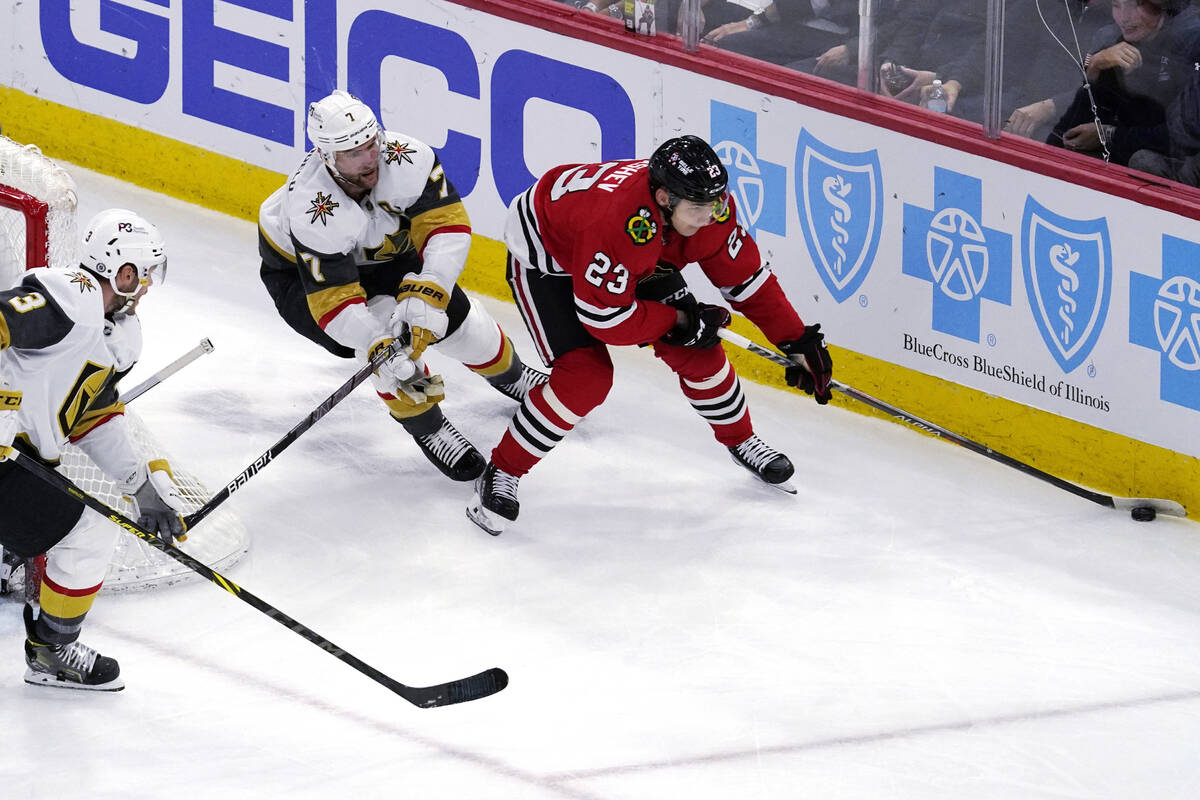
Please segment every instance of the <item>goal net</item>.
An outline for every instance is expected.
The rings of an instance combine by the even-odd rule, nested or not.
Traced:
[[[77,201],[74,181],[62,167],[41,154],[35,146],[20,144],[0,135],[0,290],[16,284],[24,270],[43,266],[74,267],[78,243],[75,216]],[[201,578],[185,566],[150,547],[129,533],[121,535],[104,583],[105,592],[158,587]],[[236,564],[248,552],[249,540],[245,528],[232,513],[218,507],[180,546],[182,550],[220,572]],[[102,471],[78,447],[66,446],[59,469],[80,488],[129,517],[133,508]],[[170,456],[131,409],[126,410],[127,423],[136,448],[147,459],[168,458],[189,514],[197,509],[212,496],[196,477]]]

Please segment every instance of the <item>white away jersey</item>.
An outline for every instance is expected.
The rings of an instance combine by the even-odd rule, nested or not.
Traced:
[[[266,268],[298,271],[314,321],[340,342],[357,349],[365,345],[342,328],[357,327],[331,323],[339,316],[367,299],[360,280],[376,267],[407,258],[420,265],[421,279],[434,281],[447,290],[455,284],[464,266],[470,245],[470,223],[466,211],[431,147],[417,140],[394,132],[383,132],[377,185],[360,201],[353,200],[342,189],[316,151],[310,151],[287,183],[264,200],[259,215],[260,251]]]
[[[129,369],[140,351],[141,339],[136,317],[109,324],[110,330],[120,338],[121,364],[119,368],[106,338],[106,325],[101,290],[96,278],[82,269],[40,268],[26,272],[18,285],[0,294],[0,371],[12,388],[23,392],[18,426],[45,460],[59,459],[62,447],[96,399],[110,388],[118,369]]]

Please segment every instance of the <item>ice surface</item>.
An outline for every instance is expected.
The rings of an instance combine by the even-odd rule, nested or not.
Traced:
[[[645,350],[616,349],[617,381],[609,400],[521,484],[522,517],[500,538],[485,535],[463,516],[470,489],[436,474],[366,386],[338,407],[227,503],[253,532],[252,552],[230,578],[405,684],[437,683],[500,665],[512,676],[509,688],[491,699],[433,710],[417,709],[207,582],[143,594],[100,597],[83,640],[120,660],[129,688],[106,696],[24,686],[18,603],[0,603],[0,703],[8,730],[0,751],[0,796],[17,798],[316,797],[558,800],[834,798],[1195,798],[1200,789],[1200,528],[1168,517],[1143,525],[945,443],[794,395],[747,384],[758,434],[797,462],[797,498],[757,484],[715,444],[664,368]],[[255,226],[75,168],[84,219],[107,205],[137,209],[162,228],[170,253],[169,279],[143,302],[146,350],[130,386],[208,336],[217,348],[134,404],[165,445],[210,485],[220,486],[256,458],[354,370],[288,330],[258,281]],[[447,377],[446,414],[485,451],[498,441],[514,406],[461,367],[433,354],[430,362]],[[513,306],[486,300],[526,356],[533,352]]]

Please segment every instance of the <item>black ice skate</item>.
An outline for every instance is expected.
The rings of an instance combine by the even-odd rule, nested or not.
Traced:
[[[550,378],[547,374],[518,361],[513,370],[509,370],[489,382],[496,389],[510,398],[518,402],[523,402],[525,398],[533,387],[546,382]],[[508,372],[517,372],[515,377],[510,376]]]
[[[442,414],[436,407],[430,411],[408,420],[399,421],[412,436],[423,453],[441,472],[452,480],[465,482],[476,478],[483,472],[486,461],[475,447]]]
[[[27,670],[23,680],[32,685],[95,691],[121,691],[125,686],[117,660],[103,656],[93,649],[77,641],[67,644],[52,645],[36,640],[31,609],[27,605],[25,614],[28,637],[25,643]]]
[[[790,494],[796,494],[796,489],[788,480],[794,473],[794,466],[787,456],[775,450],[765,443],[756,435],[752,435],[739,445],[728,448],[732,458],[760,479],[773,487]]]
[[[489,461],[484,472],[475,480],[475,492],[466,510],[468,518],[491,535],[496,536],[503,532],[508,521],[515,521],[519,512],[519,504],[517,500],[518,477],[499,469]]]

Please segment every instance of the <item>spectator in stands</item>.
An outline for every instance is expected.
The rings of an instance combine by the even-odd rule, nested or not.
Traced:
[[[858,17],[858,0],[774,0],[760,10],[749,13],[747,8],[734,0],[700,0],[705,20],[703,42],[776,64],[784,64],[816,55],[843,41],[852,29],[856,29]]]
[[[1189,78],[1169,108],[1167,114],[1167,126],[1169,137],[1169,152],[1165,154],[1149,149],[1139,149],[1130,157],[1129,166],[1138,170],[1193,186],[1200,186],[1200,71],[1193,69]]]
[[[1170,152],[1166,114],[1200,55],[1200,17],[1193,8],[1182,14],[1184,3],[1179,0],[1112,0],[1113,24],[1098,32],[1084,64],[1089,84],[1077,91],[1072,102],[1046,141],[1075,151],[1105,157],[1119,164],[1128,164],[1132,154],[1142,149],[1164,154]]]
[[[1086,52],[1081,49],[1090,44],[1101,29],[1112,21],[1110,0],[1065,0],[1065,2],[1040,5],[1020,15],[1017,31],[1006,31],[1006,60],[1015,59],[1023,65],[1022,85],[1005,119],[1004,130],[1015,135],[1044,141],[1054,124],[1071,102],[1084,77],[1083,61]]]
[[[788,68],[851,85],[857,85],[857,76],[859,45],[858,23],[856,19],[847,37],[817,55],[788,63]],[[901,12],[908,3],[904,0],[876,0],[873,12],[873,21],[878,51],[886,43],[890,42],[902,19]]]

